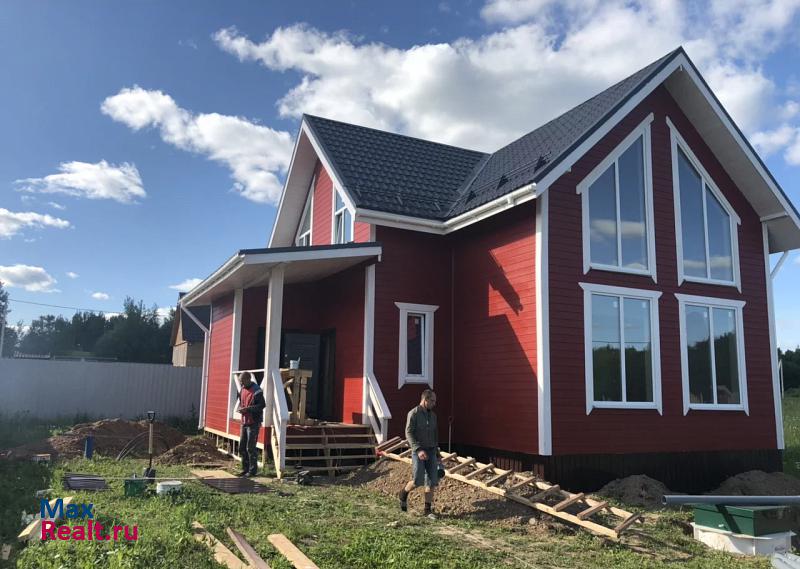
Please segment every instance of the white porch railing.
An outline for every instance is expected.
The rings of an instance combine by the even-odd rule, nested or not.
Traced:
[[[272,436],[271,440],[273,455],[277,474],[280,479],[285,468],[285,460],[287,427],[290,417],[285,392],[281,375],[279,369],[271,369],[269,376],[272,380],[267,384],[268,379],[265,374],[264,384],[261,386],[265,393],[271,393],[272,400],[272,404],[267,406],[271,409],[272,415]]]
[[[366,383],[366,392],[367,396],[366,415],[379,443],[386,442],[388,434],[388,422],[392,416],[374,373],[368,372],[365,379]]]

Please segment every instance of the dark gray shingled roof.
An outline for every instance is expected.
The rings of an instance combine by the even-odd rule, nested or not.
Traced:
[[[573,149],[582,143],[603,120],[609,117],[676,56],[684,51],[680,47],[604,91],[490,155],[479,152],[313,116],[305,115],[305,120],[321,143],[327,159],[359,208],[437,220],[452,218],[509,193],[529,183],[540,180]]]

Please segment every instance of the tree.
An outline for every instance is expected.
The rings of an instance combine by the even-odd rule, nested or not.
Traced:
[[[7,326],[8,316],[10,312],[9,307],[9,296],[7,291],[5,291],[2,280],[0,282],[0,357],[5,357],[11,354],[16,347],[17,339],[16,334],[13,329]]]
[[[99,355],[109,357],[115,357],[121,361],[134,362],[167,363],[171,361],[170,346],[171,318],[160,324],[156,305],[151,308],[146,308],[143,302],[127,296],[125,300],[123,313],[110,319],[111,329],[106,331],[97,341],[95,345],[95,352]]]

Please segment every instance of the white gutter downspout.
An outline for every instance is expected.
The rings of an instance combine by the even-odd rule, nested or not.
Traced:
[[[184,314],[188,315],[193,322],[204,332],[204,347],[202,368],[201,375],[201,387],[199,416],[198,429],[204,428],[205,423],[208,375],[210,348],[210,329],[202,323],[187,309],[181,303],[181,308]]]

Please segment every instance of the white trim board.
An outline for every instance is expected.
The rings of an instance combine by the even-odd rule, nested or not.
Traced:
[[[538,455],[552,455],[552,431],[550,369],[549,306],[549,194],[544,194],[536,200],[536,233],[535,237],[536,251],[535,277],[536,281],[536,316],[537,338],[537,417]]]
[[[363,367],[362,412],[362,421],[365,425],[369,423],[368,408],[370,404],[369,397],[368,374],[373,373],[374,351],[375,298],[375,264],[370,264],[365,269],[365,288],[364,311]]]
[[[308,244],[313,246],[314,198],[316,180],[316,176],[314,175],[309,186],[308,193],[297,228],[294,241],[295,246],[300,246],[299,241],[306,232],[301,234],[300,231],[304,223],[307,214],[309,218]]]
[[[657,283],[657,273],[652,165],[651,125],[655,116],[651,113],[636,127],[577,185],[576,192],[581,195],[582,205],[582,223],[583,261],[584,275],[592,269],[649,276]],[[647,269],[638,269],[622,266],[622,229],[620,199],[619,173],[618,166],[615,171],[617,250],[618,266],[591,263],[591,238],[589,190],[593,183],[613,165],[618,165],[619,158],[640,138],[642,139],[642,149],[645,213],[648,265]]]
[[[238,381],[233,379],[233,373],[238,370],[241,340],[243,297],[243,289],[239,288],[234,291],[234,300],[232,318],[230,372],[228,376],[228,386],[229,392],[228,405],[226,417],[226,432],[230,432],[230,424],[232,419],[240,420],[241,416],[238,412],[239,402],[237,396],[237,392],[240,388]]]
[[[399,335],[398,358],[398,388],[402,388],[406,384],[427,384],[433,390],[434,376],[434,314],[439,306],[412,303],[394,302],[399,310]],[[409,314],[418,314],[424,316],[424,326],[421,346],[422,350],[422,374],[408,374],[407,367],[407,318]]]
[[[746,367],[744,326],[743,321],[743,310],[746,301],[712,297],[690,295],[674,293],[678,301],[680,338],[683,411],[685,416],[691,410],[702,411],[706,410],[721,411],[742,411],[749,416],[747,372]],[[709,308],[709,336],[713,340],[713,308],[731,309],[735,311],[737,342],[737,361],[739,377],[740,404],[702,404],[690,402],[690,396],[687,339],[687,333],[685,309],[686,305],[690,305]],[[710,340],[710,346],[712,378],[712,394],[716,400],[716,374],[714,352],[714,342]]]
[[[660,332],[659,313],[659,300],[662,295],[662,291],[601,285],[589,283],[578,283],[584,292],[584,357],[586,400],[586,412],[588,416],[595,408],[622,409],[651,409],[656,410],[663,415],[661,379]],[[619,313],[621,372],[621,391],[622,401],[594,401],[592,297],[594,295],[604,295],[617,298],[621,301],[625,299],[648,300],[650,308],[650,335],[653,402],[628,402],[626,386],[627,380],[625,364],[624,311],[624,302],[620,302]]]
[[[770,346],[770,357],[772,380],[772,387],[776,433],[776,447],[781,450],[785,448],[784,426],[782,408],[782,392],[778,366],[778,355],[773,285],[773,274],[780,269],[780,264],[771,273],[770,266],[770,261],[767,224],[762,222],[762,232],[767,292],[767,303]],[[781,259],[785,260],[786,252]]]

